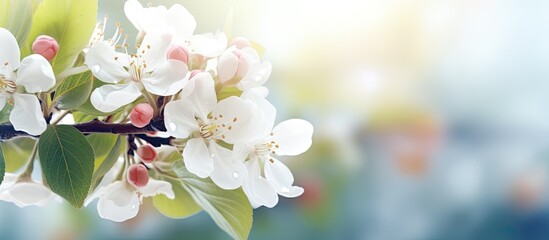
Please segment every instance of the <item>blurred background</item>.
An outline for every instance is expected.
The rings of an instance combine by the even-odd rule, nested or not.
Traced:
[[[370,239],[377,240],[444,239],[549,239],[548,171],[549,167],[549,93],[549,23],[549,1],[443,0],[361,0],[224,0],[150,0],[152,5],[181,3],[194,15],[197,21],[197,33],[223,31],[232,8],[232,27],[229,37],[241,36],[255,41],[266,49],[262,59],[272,61],[273,73],[268,83],[270,99],[278,109],[277,123],[289,118],[303,118],[314,124],[315,132],[311,149],[303,155],[283,159],[296,176],[296,184],[305,188],[304,195],[296,199],[284,199],[273,209],[256,209],[250,239]],[[0,202],[0,225],[21,227],[0,229],[0,235],[10,238],[39,239],[224,239],[228,238],[204,212],[184,220],[171,220],[157,213],[150,202],[145,203],[136,219],[120,224],[100,219],[93,205],[84,210],[74,210],[67,204],[52,203],[47,208],[29,207],[21,210],[9,203]],[[120,21],[127,32],[135,31],[123,14],[123,0],[100,0],[100,17],[108,15],[111,22]]]

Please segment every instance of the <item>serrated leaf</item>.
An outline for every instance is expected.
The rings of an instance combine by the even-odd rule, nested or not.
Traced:
[[[86,71],[86,72],[79,74],[71,76],[63,80],[57,88],[55,92],[55,96],[53,101],[56,102],[58,108],[65,110],[70,110],[78,107],[85,103],[89,97],[91,93],[93,85],[93,75],[90,71]]]
[[[30,50],[33,42],[39,35],[47,35],[53,37],[58,43],[60,47],[56,57],[52,59],[51,64],[56,75],[60,73],[72,65],[78,55],[87,44],[93,32],[96,23],[98,4],[98,0],[43,0],[35,12],[32,21],[33,22],[27,42],[27,50]],[[24,48],[22,57],[30,54],[30,51],[26,52]]]
[[[2,146],[0,146],[0,184],[2,183],[4,178],[5,172],[5,160],[3,152]]]
[[[92,148],[82,133],[72,126],[66,125],[61,125],[53,126],[49,125],[45,132],[39,137],[39,156],[45,180],[53,192],[58,194],[72,204],[76,208],[81,208],[87,196],[91,183],[94,166],[94,154]]]
[[[87,137],[88,141],[94,150],[95,156],[95,165],[90,192],[94,191],[101,181],[106,173],[112,168],[120,156],[121,150],[125,149],[125,138],[114,134],[95,134]]]
[[[31,27],[33,13],[38,3],[38,0],[0,0],[0,27],[3,27],[9,30],[15,37],[20,47],[25,46]]]
[[[225,190],[220,188],[209,178],[202,179],[187,171],[182,161],[174,163],[174,170],[180,178],[183,187],[202,208],[206,211],[219,227],[235,239],[247,239],[252,226],[252,208],[247,198],[242,189],[230,190]]]
[[[0,144],[4,150],[4,158],[7,172],[15,172],[25,165],[29,160],[36,141],[34,138],[26,137],[17,137],[1,143]]]

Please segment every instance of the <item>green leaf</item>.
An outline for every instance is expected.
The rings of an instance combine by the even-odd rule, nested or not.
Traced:
[[[126,142],[124,137],[113,134],[94,134],[88,136],[87,139],[90,144],[94,150],[95,156],[94,172],[92,178],[92,182],[90,192],[94,191],[101,181],[106,173],[112,168],[120,156],[121,151],[122,151],[126,148],[125,145]]]
[[[172,185],[172,189],[175,194],[175,198],[171,199],[167,198],[164,194],[159,194],[153,197],[153,202],[154,206],[159,212],[168,217],[176,219],[182,219],[193,215],[201,211],[202,209],[196,202],[188,192],[184,189],[181,181],[176,181],[172,179],[164,178],[160,178],[160,179],[168,182]]]
[[[60,73],[72,65],[78,55],[87,44],[93,32],[96,23],[98,3],[98,0],[43,0],[35,12],[32,21],[32,25],[29,36],[27,40],[27,50],[23,49],[22,57],[30,54],[30,50],[33,42],[39,35],[47,35],[53,37],[58,43],[60,47],[56,57],[52,59],[51,64],[56,75]]]
[[[0,145],[0,184],[2,183],[4,178],[5,172],[5,161],[2,147]]]
[[[82,123],[91,121],[97,118],[97,116],[89,115],[79,111],[73,111],[71,113],[74,119],[75,123]]]
[[[57,104],[57,107],[64,110],[70,110],[78,107],[85,103],[88,99],[91,93],[93,84],[93,76],[90,71],[86,71],[86,72],[79,74],[71,76],[63,80],[56,90],[54,100]]]
[[[190,194],[183,188],[181,181],[170,178],[160,176],[160,180],[169,181],[175,194],[175,199],[168,199],[164,194],[159,194],[153,197],[153,203],[156,209],[165,216],[176,219],[182,219],[193,215],[201,211],[202,209],[194,200]],[[165,171],[170,175],[175,176],[176,174],[172,170],[173,162],[182,161],[182,157],[175,147],[167,146],[161,146],[158,150],[157,160],[154,163],[156,167],[159,167]]]
[[[81,208],[87,196],[91,183],[94,166],[94,154],[92,148],[82,133],[72,126],[66,125],[51,126],[51,124],[44,133],[39,137],[39,155],[42,168],[45,179],[51,190],[67,200],[76,208]]]
[[[5,104],[4,108],[0,111],[0,124],[3,123],[4,123],[9,121],[9,117],[12,109],[13,109],[13,105],[11,104]]]
[[[202,179],[189,172],[184,166],[182,161],[174,163],[174,170],[180,178],[183,187],[202,208],[209,214],[219,227],[235,239],[247,239],[252,226],[252,208],[246,196],[241,188],[234,190],[225,190],[220,188],[212,182],[210,178]]]
[[[31,29],[32,17],[35,9],[38,4],[38,0],[0,0],[0,27],[3,27],[9,30],[15,37],[20,47],[25,46],[30,29]]]
[[[7,172],[15,172],[25,165],[29,160],[36,142],[35,138],[25,137],[17,137],[1,143],[0,142],[0,146],[4,149],[4,158]]]

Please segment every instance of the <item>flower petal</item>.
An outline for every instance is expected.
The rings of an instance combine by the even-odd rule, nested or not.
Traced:
[[[140,23],[140,19],[142,16],[142,12],[143,6],[139,1],[135,0],[127,0],[124,5],[124,10],[125,14],[129,21],[133,24],[136,29],[141,30],[142,30]]]
[[[4,28],[0,28],[0,49],[2,49],[0,52],[0,68],[8,67],[8,71],[12,71],[16,70],[19,66],[20,60],[20,52],[19,47],[17,41],[11,32]]]
[[[222,53],[217,62],[217,72],[219,79],[222,83],[224,83],[232,79],[235,75],[238,69],[239,59],[236,55],[232,52],[234,48],[231,48],[226,50],[226,51]]]
[[[312,143],[313,126],[308,122],[304,120],[300,119],[291,119],[280,123],[273,129],[273,135],[272,139],[279,145],[279,148],[274,152],[278,155],[284,155],[293,156],[301,154],[309,149]]]
[[[223,53],[223,52],[227,46],[228,39],[224,32],[219,32],[215,34],[209,33],[193,35],[190,41],[190,46],[192,50],[196,53],[209,58],[213,58],[218,56]]]
[[[47,127],[45,120],[42,115],[41,107],[38,99],[36,96],[29,94],[25,94],[15,93],[13,95],[14,101],[14,105],[13,109],[10,114],[10,120],[15,130],[24,131],[32,135],[38,135],[45,131]]]
[[[100,217],[113,221],[118,222],[122,222],[132,218],[136,216],[139,210],[140,203],[137,195],[135,191],[131,191],[126,187],[124,182],[120,181],[116,181],[105,188],[107,188],[105,194],[101,196],[98,202],[97,207],[98,212]]]
[[[30,93],[44,92],[52,88],[55,84],[55,78],[52,67],[48,61],[42,56],[38,54],[33,54],[29,56],[24,58],[21,63],[17,75],[16,84],[24,86],[26,91]]]
[[[265,178],[261,176],[259,162],[255,159],[250,161],[246,162],[246,166],[248,170],[248,177],[242,186],[243,189],[253,207],[256,208],[263,206],[270,208],[274,207],[279,201],[278,195],[273,187]]]
[[[244,91],[252,88],[261,86],[267,81],[271,74],[272,70],[272,66],[270,62],[267,61],[260,64],[251,64],[247,74],[241,80],[237,85],[238,88]]]
[[[214,169],[210,176],[212,180],[215,184],[221,188],[226,189],[235,189],[241,186],[243,182],[247,177],[247,170],[245,166],[242,161],[238,161],[233,159],[232,152],[226,148],[222,147],[217,144],[212,140],[209,144],[209,148],[211,156],[213,156],[213,161]]]
[[[176,60],[167,60],[155,70],[149,78],[144,78],[142,82],[146,90],[154,94],[161,96],[168,96],[173,95],[178,92],[187,84],[188,80],[185,78],[188,71],[188,68],[186,64],[180,61]]]
[[[9,194],[11,195],[13,203],[20,207],[32,206],[33,205],[42,207],[46,205],[55,198],[55,196],[50,189],[39,183],[31,182],[20,182],[13,185],[9,190]]]
[[[203,139],[201,138],[193,138],[187,142],[187,144],[183,151],[184,162],[187,169],[192,173],[202,178],[206,178],[211,174],[214,169],[213,161],[209,151]]]
[[[163,194],[170,199],[174,199],[175,195],[172,189],[172,185],[169,182],[157,180],[151,178],[148,183],[145,187],[139,188],[139,192],[145,197],[150,197],[154,196],[158,194]]]
[[[268,89],[264,87],[258,87],[247,90],[242,93],[241,98],[245,99],[249,99],[256,103],[262,115],[261,120],[253,121],[257,124],[261,124],[258,127],[257,135],[259,138],[263,138],[269,135],[273,128],[276,116],[276,108],[265,98],[268,94]]]
[[[212,77],[209,73],[204,72],[200,73],[193,77],[195,82],[195,86],[193,92],[187,99],[191,102],[193,107],[194,107],[195,115],[204,121],[206,120],[209,113],[213,110],[217,103],[217,98],[214,85],[214,81]]]
[[[126,60],[118,59],[122,57],[128,58],[128,56],[118,53],[109,45],[103,41],[99,41],[92,46],[86,55],[85,59],[85,63],[91,71],[95,77],[104,82],[109,83],[117,83],[129,78],[130,74],[124,69],[124,63],[129,62]]]
[[[195,116],[192,109],[192,103],[187,100],[182,99],[174,101],[167,103],[164,109],[165,126],[169,135],[178,138],[186,138],[194,131],[199,130],[199,127],[196,121]]]
[[[139,16],[138,15],[139,24],[142,30],[148,34],[155,31],[159,29],[164,29],[168,27],[167,23],[163,21],[162,17],[166,15],[167,11],[166,7],[162,5],[152,7],[147,7],[142,9]]]
[[[165,22],[169,24],[175,30],[176,36],[178,41],[185,41],[190,39],[196,27],[196,21],[194,17],[186,8],[179,4],[174,4],[169,8],[164,17]]]
[[[283,196],[290,198],[296,197],[301,195],[304,191],[302,187],[293,186],[294,178],[290,170],[281,162],[271,157],[268,161],[265,161],[264,169],[265,177],[272,185],[276,189],[277,193]]]
[[[132,102],[138,98],[142,94],[134,83],[116,85],[108,84],[95,89],[90,96],[90,100],[93,106],[98,110],[104,112],[110,112],[114,111],[119,108]]]
[[[147,32],[138,50],[138,54],[142,54],[142,59],[146,64],[146,72],[153,72],[167,61],[168,61],[167,52],[171,45],[173,34],[169,32],[164,29],[160,28],[151,32]]]
[[[253,121],[258,112],[255,104],[250,100],[244,100],[238,97],[232,96],[221,101],[217,104],[212,112],[212,116],[214,116],[213,122],[218,126],[225,126],[217,132],[215,137],[219,138],[229,143],[233,143],[246,142],[255,132],[257,125]]]

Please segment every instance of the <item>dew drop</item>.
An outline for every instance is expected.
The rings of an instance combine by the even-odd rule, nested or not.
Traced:
[[[101,66],[97,64],[92,66],[92,70],[94,73],[98,73],[101,69]]]
[[[210,157],[213,158],[216,156],[213,154],[211,154]]]
[[[134,210],[137,208],[136,204],[132,204],[131,209]]]
[[[239,179],[240,175],[238,172],[234,171],[233,174],[233,178],[235,179]]]
[[[281,192],[286,193],[288,193],[290,191],[288,187],[282,187],[281,190]]]
[[[173,131],[175,131],[177,128],[175,123],[171,122],[169,124],[169,128]]]

